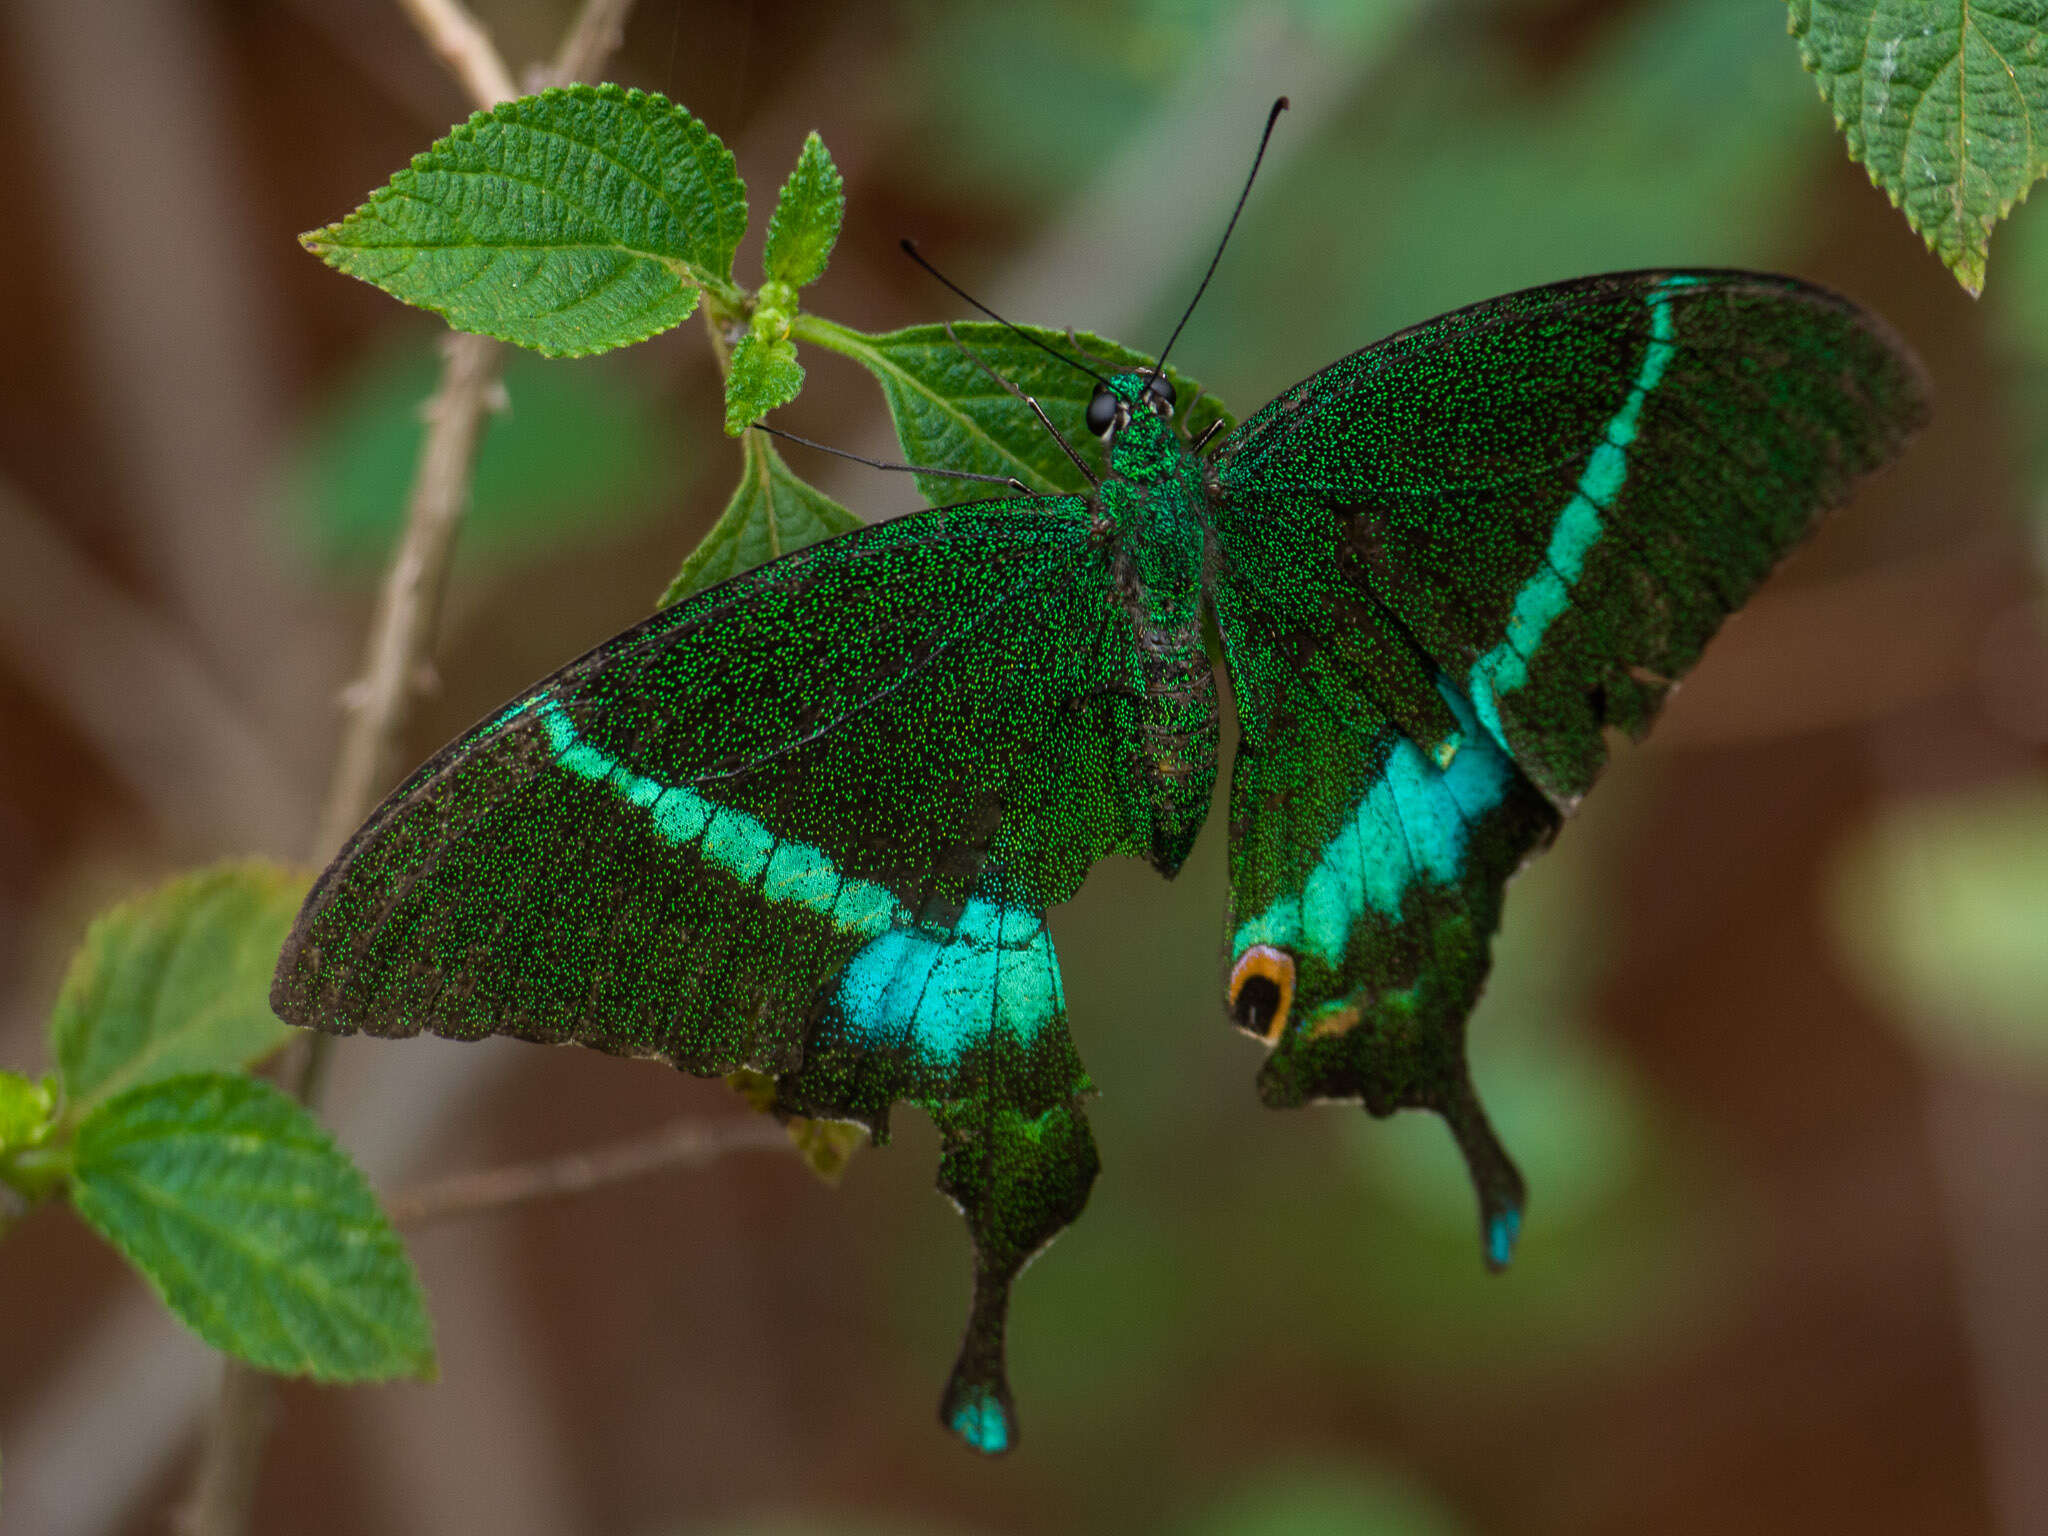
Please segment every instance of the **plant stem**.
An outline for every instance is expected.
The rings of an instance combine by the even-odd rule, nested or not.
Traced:
[[[448,342],[440,384],[425,410],[426,431],[409,498],[405,530],[378,597],[362,678],[346,694],[347,719],[316,835],[315,861],[327,860],[388,788],[418,691],[429,672],[455,540],[468,505],[474,464],[488,412],[500,405],[502,344],[466,333]],[[189,1501],[179,1515],[180,1528],[194,1536],[240,1536],[248,1530],[264,1445],[274,1411],[272,1378],[228,1358]],[[512,76],[482,25],[459,0],[399,0],[416,26],[483,109],[517,95]],[[562,84],[598,71],[619,39],[633,0],[584,0],[543,83]],[[313,1102],[333,1037],[308,1037],[289,1076],[301,1100]]]
[[[411,713],[438,630],[454,543],[469,500],[471,476],[487,413],[498,403],[502,344],[485,337],[461,334],[449,338],[439,387],[424,409],[427,428],[411,492],[402,542],[388,570],[371,625],[363,675],[347,692],[349,717],[315,839],[318,859],[330,857],[390,784],[405,725]]]
[[[199,1466],[188,1498],[173,1520],[182,1536],[231,1536],[248,1530],[265,1442],[275,1414],[275,1393],[272,1377],[226,1359],[214,1408],[208,1419],[202,1441]]]
[[[387,1198],[384,1208],[395,1224],[410,1227],[507,1208],[543,1199],[578,1193],[667,1169],[705,1166],[732,1152],[756,1150],[791,1150],[788,1131],[769,1115],[750,1115],[716,1120],[680,1119],[647,1135],[584,1151],[442,1179]]]
[[[545,84],[564,85],[595,76],[622,42],[625,23],[635,0],[585,0],[556,54]]]
[[[458,0],[399,0],[422,38],[433,48],[479,106],[486,109],[518,94],[511,74],[481,22]]]

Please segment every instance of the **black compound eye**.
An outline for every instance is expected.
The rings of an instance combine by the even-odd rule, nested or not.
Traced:
[[[1173,385],[1162,374],[1151,379],[1147,385],[1147,392],[1170,406],[1176,402],[1176,393]]]
[[[1088,404],[1085,420],[1089,431],[1098,436],[1108,433],[1116,421],[1118,410],[1118,400],[1106,387],[1098,387]]]

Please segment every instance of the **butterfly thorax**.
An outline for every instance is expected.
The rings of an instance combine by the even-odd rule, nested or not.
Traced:
[[[1110,531],[1114,599],[1124,608],[1132,639],[1125,682],[1136,714],[1131,767],[1132,813],[1149,830],[1152,862],[1168,874],[1179,868],[1205,816],[1216,771],[1218,726],[1216,683],[1203,639],[1203,567],[1205,543],[1200,465],[1167,419],[1139,404],[1110,437],[1109,474],[1103,481],[1097,502]]]

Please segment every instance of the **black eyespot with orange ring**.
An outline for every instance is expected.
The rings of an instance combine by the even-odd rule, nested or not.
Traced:
[[[1294,958],[1284,950],[1264,944],[1249,946],[1236,960],[1229,977],[1227,1003],[1233,1024],[1270,1045],[1277,1043],[1288,1021],[1294,996],[1296,970]]]

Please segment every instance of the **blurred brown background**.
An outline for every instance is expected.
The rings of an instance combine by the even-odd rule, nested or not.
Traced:
[[[2037,603],[2048,217],[2024,209],[1994,245],[1988,297],[1972,304],[1845,155],[1774,6],[1695,0],[898,4],[642,0],[610,77],[678,98],[735,147],[755,211],[738,276],[756,281],[761,225],[806,129],[819,129],[848,179],[846,232],[809,308],[872,329],[959,311],[894,250],[902,234],[1013,316],[1157,346],[1201,273],[1272,95],[1297,104],[1178,362],[1240,411],[1385,330],[1505,289],[1601,269],[1665,263],[1763,265],[1830,283],[1891,318],[1934,373],[1937,424],[1729,625],[1647,746],[1622,752],[1580,819],[1511,894],[1498,976],[1473,1030],[1475,1069],[1534,1192],[1515,1270],[1483,1274],[1462,1179],[1440,1125],[1260,1111],[1255,1051],[1219,1015],[1220,817],[1179,882],[1108,865],[1054,922],[1106,1168],[1087,1216],[1021,1284],[1011,1334],[1024,1447],[994,1464],[963,1452],[931,1420],[967,1298],[968,1247],[931,1186],[935,1139],[916,1115],[829,1191],[790,1159],[763,1156],[423,1233],[415,1241],[443,1352],[438,1386],[286,1393],[259,1500],[259,1528],[299,1532],[1486,1532],[2048,1532],[2048,810],[2048,660]],[[344,213],[468,107],[388,0],[17,0],[0,19],[0,295],[0,1064],[37,1072],[55,980],[90,911],[167,871],[231,851],[303,858],[377,573],[395,534],[440,324],[324,269],[293,238]],[[412,762],[530,679],[643,614],[732,485],[714,367],[694,326],[608,359],[510,367],[510,412],[492,426]],[[43,1208],[0,1245],[0,1529],[24,1534],[163,1530],[216,1368],[64,1209]],[[382,1183],[590,1145],[688,1110],[734,1112],[723,1087],[577,1051],[350,1042],[339,1054],[331,1118]],[[877,441],[881,402],[856,369],[814,357],[791,428],[854,448]],[[567,0],[478,4],[510,60],[551,51]],[[2001,932],[2041,935],[2041,971],[1956,966],[1987,926],[1969,902],[1999,891]],[[791,458],[864,515],[903,509],[904,485]]]

